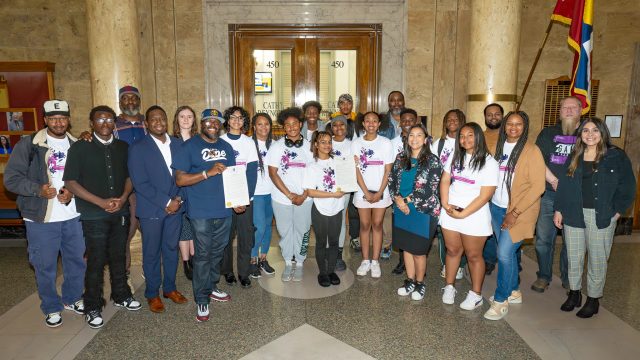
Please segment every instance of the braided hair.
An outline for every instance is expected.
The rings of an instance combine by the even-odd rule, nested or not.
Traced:
[[[503,120],[499,129],[499,135],[495,153],[494,159],[500,163],[500,160],[503,155],[505,142],[507,138],[506,133],[506,124],[511,116],[518,116],[523,120],[524,126],[522,135],[518,139],[508,159],[506,166],[506,174],[504,181],[507,187],[507,192],[510,199],[511,195],[511,184],[515,168],[519,158],[528,140],[529,124],[529,118],[525,111],[518,111],[516,112],[512,111],[507,113]]]

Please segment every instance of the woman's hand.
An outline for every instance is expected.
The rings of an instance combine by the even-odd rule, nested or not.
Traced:
[[[555,211],[554,215],[553,220],[554,223],[557,228],[561,229],[563,228],[562,221],[563,223],[563,218],[562,214],[558,211]]]
[[[450,210],[447,210],[447,214],[453,218],[458,219],[463,219],[467,217],[468,216],[465,212],[465,210],[459,211],[454,207],[452,206],[450,206]]]
[[[375,193],[370,194],[372,195],[369,202],[372,203],[376,203],[381,200],[383,193],[382,191],[379,191]]]
[[[409,210],[408,204],[405,203],[403,198],[398,196],[395,197],[395,202],[396,206],[403,214],[408,215],[410,212],[410,208]]]
[[[510,229],[515,223],[517,219],[517,216],[512,212],[510,212],[506,214],[506,215],[501,226],[501,229],[506,230],[506,229]]]

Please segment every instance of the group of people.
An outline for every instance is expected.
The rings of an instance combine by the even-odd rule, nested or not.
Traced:
[[[388,95],[389,112],[355,114],[351,95],[340,95],[339,109],[327,122],[321,120],[322,106],[316,100],[280,112],[275,120],[286,132],[279,140],[273,135],[273,120],[267,112],[251,115],[237,105],[223,111],[204,109],[198,122],[194,109],[183,105],[175,111],[172,136],[168,134],[168,114],[156,104],[140,115],[140,92],[132,85],[120,89],[120,117],[108,106],[93,107],[89,116],[92,131],[75,138],[68,133],[70,112],[66,101],[52,100],[44,103],[44,129],[18,142],[5,169],[5,187],[18,195],[18,205],[26,224],[30,261],[34,265],[46,326],[60,326],[63,308],[84,315],[90,328],[102,327],[104,265],[109,265],[113,304],[133,311],[142,308],[127,284],[129,266],[128,243],[139,226],[142,234],[145,297],[152,312],[165,311],[160,295],[180,305],[189,301],[175,288],[179,248],[186,276],[192,280],[197,322],[209,320],[209,300],[228,302],[231,296],[217,286],[222,276],[229,285],[251,286],[251,279],[276,273],[267,260],[273,217],[280,237],[279,245],[284,264],[281,281],[302,282],[311,226],[315,234],[319,287],[340,285],[339,273],[347,268],[342,256],[349,226],[350,246],[363,255],[356,275],[380,278],[380,258],[390,258],[392,247],[400,252],[400,261],[392,272],[408,276],[396,293],[420,301],[426,294],[424,278],[432,239],[438,237],[444,284],[442,303],[455,303],[455,281],[462,278],[467,265],[472,287],[459,307],[471,311],[483,305],[481,291],[484,277],[497,267],[497,287],[484,318],[497,321],[507,315],[510,304],[522,303],[519,278],[521,241],[535,236],[540,271],[532,288],[542,293],[549,286],[557,228],[564,228],[562,277],[570,292],[561,309],[568,312],[582,305],[581,288],[585,252],[589,255],[587,301],[577,315],[586,318],[598,312],[616,221],[633,202],[636,183],[626,153],[611,144],[607,128],[597,117],[579,121],[582,106],[578,98],[568,97],[561,102],[559,125],[542,130],[535,143],[529,141],[529,117],[522,111],[505,113],[499,104],[489,104],[484,111],[486,130],[467,120],[462,110],[452,109],[444,115],[442,135],[432,138],[414,110],[404,106],[404,94],[395,90]],[[249,204],[231,207],[225,200],[223,173],[232,166],[245,172]],[[336,161],[353,161],[358,191],[346,193],[336,183]],[[64,281],[60,298],[55,285],[58,253],[62,253]],[[233,270],[235,240],[237,279]]]

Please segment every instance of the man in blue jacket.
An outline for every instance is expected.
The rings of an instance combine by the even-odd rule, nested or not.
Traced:
[[[17,143],[5,169],[4,184],[8,190],[18,195],[17,204],[26,225],[28,244],[29,259],[35,270],[38,294],[41,300],[41,309],[46,316],[45,323],[47,327],[57,327],[62,325],[61,310],[66,309],[82,315],[84,308],[82,296],[86,265],[84,261],[85,245],[80,219],[73,196],[64,186],[63,177],[69,148],[76,140],[67,131],[69,126],[70,112],[68,102],[60,100],[52,100],[44,102],[44,120],[46,127],[33,135],[25,137]],[[62,299],[58,294],[56,287],[57,263],[59,252],[62,257],[63,272]]]
[[[177,251],[183,211],[181,192],[175,182],[175,176],[171,164],[180,148],[182,141],[167,134],[168,122],[166,112],[161,107],[154,105],[147,110],[145,116],[145,124],[149,134],[131,146],[128,161],[129,174],[137,195],[137,214],[142,228],[143,266],[146,282],[145,294],[151,311],[158,313],[164,312],[164,306],[159,296],[159,290],[162,282],[163,296],[178,304],[186,303],[187,299],[177,290],[175,282],[178,260]]]

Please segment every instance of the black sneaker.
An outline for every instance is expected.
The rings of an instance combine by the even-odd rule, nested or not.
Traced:
[[[261,272],[259,267],[258,264],[254,263],[251,263],[250,266],[249,273],[251,278],[260,278],[261,276]]]
[[[338,276],[335,272],[329,274],[329,278],[332,285],[339,285],[341,282],[340,278]]]
[[[262,260],[261,259],[258,263],[258,267],[268,275],[272,275],[275,274],[275,269],[274,269],[271,267],[266,259]]]
[[[101,314],[99,310],[90,310],[85,316],[86,321],[89,327],[93,329],[97,329],[102,327],[104,324]]]
[[[61,313],[59,312],[55,312],[53,313],[47,314],[46,318],[45,319],[46,326],[51,327],[49,328],[54,328],[59,326],[62,325],[62,320]]]
[[[234,274],[235,273],[229,273],[224,275],[226,283],[231,286],[235,283],[237,283],[237,280]]]
[[[361,244],[359,238],[352,238],[350,241],[350,245],[352,249],[354,249],[355,252],[360,252],[361,250]]]
[[[343,259],[337,259],[335,269],[337,271],[342,271],[346,270],[347,267],[346,264]]]
[[[416,287],[416,282],[412,279],[405,279],[403,286],[397,289],[397,294],[401,296],[407,296],[411,294],[415,291]]]
[[[141,309],[141,303],[136,300],[132,297],[130,297],[120,302],[115,302],[114,300],[114,306],[119,307],[123,307],[130,311],[136,311]]]

